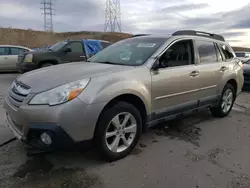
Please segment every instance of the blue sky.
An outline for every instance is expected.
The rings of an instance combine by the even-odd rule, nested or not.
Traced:
[[[121,0],[122,31],[132,33],[165,33],[169,34],[176,30],[183,29],[194,29],[223,34],[228,41],[233,45],[250,47],[250,5],[249,0],[228,1],[224,0],[151,0]],[[58,32],[71,31],[103,31],[104,27],[105,0],[54,0],[55,4],[54,30]],[[43,18],[40,2],[42,0],[1,0],[0,11],[0,26],[4,27],[21,28],[26,29],[43,30]]]

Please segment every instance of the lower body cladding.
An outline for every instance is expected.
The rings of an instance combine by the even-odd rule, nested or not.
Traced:
[[[27,144],[37,149],[44,150],[53,150],[64,149],[68,148],[77,143],[92,143],[93,137],[94,137],[95,127],[98,119],[98,115],[100,114],[106,103],[101,103],[93,104],[89,105],[84,103],[77,98],[73,99],[73,100],[63,104],[55,106],[41,105],[30,105],[24,104],[17,108],[12,105],[6,96],[4,107],[6,110],[6,118],[7,124],[17,138]]]

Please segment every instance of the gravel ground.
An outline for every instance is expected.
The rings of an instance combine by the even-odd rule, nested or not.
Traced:
[[[250,148],[249,144],[250,138],[250,116],[240,112],[234,111],[227,117],[222,119],[213,118],[207,110],[182,119],[172,121],[159,125],[143,134],[140,142],[132,154],[121,160],[111,163],[103,162],[94,150],[86,151],[80,150],[27,157],[24,145],[19,140],[14,140],[0,148],[0,187],[23,188],[59,188],[93,188],[98,187],[113,188],[139,188],[143,187],[148,188],[178,188],[182,187],[193,188],[250,188],[250,165],[249,160]],[[4,93],[5,91],[2,86],[7,87],[15,77],[11,74],[6,75],[0,75],[0,87]],[[240,96],[238,100],[244,101],[250,94],[245,93]],[[0,110],[1,126],[4,115],[2,110]],[[0,129],[3,135],[4,130]]]

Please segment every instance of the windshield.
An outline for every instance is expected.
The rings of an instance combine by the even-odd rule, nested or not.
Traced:
[[[68,43],[66,42],[59,42],[53,45],[54,46],[49,47],[50,50],[55,51],[59,50],[60,49],[66,44]]]
[[[120,41],[109,46],[104,49],[89,59],[88,61],[92,62],[107,63],[121,65],[127,65],[134,66],[141,65],[147,61],[153,54],[166,40],[166,38],[155,38],[143,37],[144,38],[137,37],[139,38],[134,37],[136,38],[131,38]]]
[[[245,57],[247,55],[244,53],[238,52],[234,53],[236,54],[236,57]]]

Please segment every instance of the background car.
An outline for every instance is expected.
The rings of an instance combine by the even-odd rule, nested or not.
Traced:
[[[32,50],[26,47],[21,46],[9,45],[0,45],[0,71],[17,71],[17,67],[16,66],[18,59],[18,55],[21,53],[25,53],[31,51],[33,51]]]
[[[29,53],[19,54],[19,60],[17,64],[18,70],[21,73],[23,73],[37,69],[54,65],[73,62],[86,61],[90,57],[94,55],[105,48],[110,45],[110,42],[101,40],[87,39],[81,40],[73,40],[63,41],[59,42],[48,48],[42,48],[33,50]]]
[[[35,70],[30,74],[21,75],[15,80],[6,95],[4,105],[6,112],[6,122],[17,138],[39,150],[49,151],[71,147],[74,143],[93,144],[101,151],[100,156],[104,157],[109,161],[116,160],[126,156],[133,150],[139,140],[141,133],[148,128],[161,122],[209,107],[213,116],[224,117],[230,113],[237,95],[241,91],[243,84],[243,70],[242,62],[236,60],[233,50],[225,41],[224,37],[199,31],[176,31],[172,36],[162,36],[154,35],[133,37],[114,43],[96,54],[85,63],[72,63],[44,68],[43,70]]]
[[[235,53],[236,57],[244,62],[245,61],[249,59],[250,59],[250,53],[248,52],[240,51],[236,51]]]
[[[244,89],[249,89],[250,87],[250,58],[248,61],[244,62],[243,66],[244,76]]]

